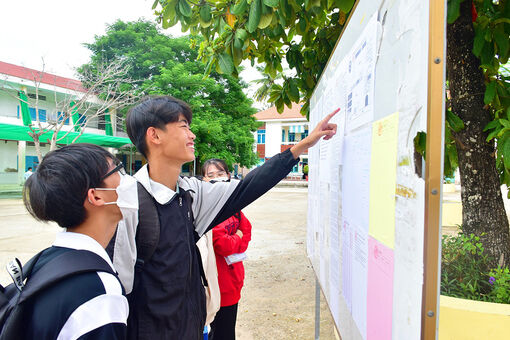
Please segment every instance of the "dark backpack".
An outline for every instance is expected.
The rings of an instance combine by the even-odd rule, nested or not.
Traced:
[[[23,331],[26,325],[23,319],[23,308],[29,299],[36,298],[38,293],[61,280],[81,273],[102,271],[117,275],[106,261],[96,254],[86,250],[70,250],[56,257],[44,265],[32,275],[32,270],[44,250],[36,255],[22,267],[20,261],[16,259],[8,264],[7,268],[14,282],[6,287],[0,286],[0,340],[23,339]]]
[[[160,222],[155,200],[147,190],[143,186],[139,181],[138,184],[139,220],[136,236],[137,258],[135,268],[135,277],[137,272],[141,271],[144,264],[151,258],[159,243],[160,231]],[[199,269],[204,286],[208,285],[202,263],[200,253],[197,246],[194,247],[198,255]],[[184,195],[186,196],[188,205],[187,207],[193,223],[193,216],[192,205],[193,199],[189,192],[185,190]],[[113,248],[115,239],[115,235],[106,250],[113,259]],[[195,243],[200,238],[194,229]]]

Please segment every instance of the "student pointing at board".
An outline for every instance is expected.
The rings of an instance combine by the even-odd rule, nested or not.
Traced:
[[[118,229],[113,252],[113,262],[129,295],[130,311],[128,326],[128,339],[201,339],[206,317],[206,303],[204,289],[205,280],[198,250],[195,243],[203,234],[245,207],[266,192],[287,175],[299,160],[299,155],[322,139],[330,139],[335,135],[337,126],[328,122],[339,109],[326,116],[308,136],[288,150],[274,156],[263,165],[249,173],[244,180],[210,183],[194,178],[180,177],[182,164],[195,160],[194,143],[195,137],[190,128],[192,113],[187,104],[170,96],[148,98],[128,112],[126,123],[128,135],[139,151],[147,158],[148,162],[134,177],[139,181],[131,189],[130,193],[139,200],[139,213],[124,218]],[[149,254],[140,257],[141,247],[154,240],[153,233],[144,232],[157,224],[157,235],[154,246]],[[143,234],[148,239],[140,239]]]

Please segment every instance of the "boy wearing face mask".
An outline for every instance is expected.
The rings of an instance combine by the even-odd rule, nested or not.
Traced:
[[[125,289],[129,294],[130,312],[128,324],[128,339],[201,339],[206,317],[206,308],[204,287],[207,283],[204,277],[196,241],[206,232],[255,200],[283,179],[299,161],[300,154],[317,143],[320,138],[330,139],[336,132],[336,124],[329,124],[329,120],[338,110],[327,116],[308,136],[286,151],[274,156],[262,166],[250,172],[243,181],[235,180],[224,182],[208,183],[195,178],[180,177],[182,165],[195,159],[194,136],[190,128],[192,114],[188,104],[169,96],[147,98],[129,111],[126,120],[127,133],[139,152],[147,158],[148,163],[134,175],[140,184],[132,187],[132,197],[138,197],[143,191],[146,198],[139,200],[139,214],[133,216],[133,220],[121,222],[115,240],[113,260]],[[159,224],[157,242],[149,257],[139,257],[141,246],[147,244],[147,240],[138,238],[145,226]],[[144,216],[151,208],[157,211],[148,222]]]
[[[55,222],[65,230],[57,235],[53,246],[44,250],[37,259],[27,282],[27,288],[30,284],[30,278],[54,259],[65,257],[77,250],[90,252],[112,269],[111,273],[100,271],[80,272],[64,278],[40,292],[26,303],[23,310],[25,329],[23,339],[125,339],[129,307],[120,282],[114,272],[112,263],[105,250],[115,231],[123,215],[117,204],[122,201],[117,192],[131,180],[125,173],[122,164],[114,164],[115,157],[101,147],[90,144],[73,144],[50,152],[44,157],[36,172],[25,182],[23,197],[24,203],[30,214],[38,220]]]

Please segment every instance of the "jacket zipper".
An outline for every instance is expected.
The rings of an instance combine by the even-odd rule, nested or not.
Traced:
[[[189,256],[189,277],[191,280],[192,274],[192,255],[190,247],[189,232],[187,229],[186,232],[187,244]],[[183,204],[182,203],[182,197],[179,197],[179,206],[182,208]],[[186,220],[185,223],[186,228],[188,228],[188,224]],[[181,215],[183,215],[182,212],[181,212]],[[182,211],[182,209],[181,208],[180,210]]]

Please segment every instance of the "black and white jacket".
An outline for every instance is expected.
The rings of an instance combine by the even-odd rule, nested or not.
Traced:
[[[129,307],[119,279],[110,273],[102,272],[89,272],[71,276],[37,294],[37,298],[30,300],[30,304],[25,309],[26,330],[25,339],[60,339],[126,339],[127,322]],[[68,232],[62,232],[57,234],[54,244],[42,253],[34,267],[33,272],[35,272],[45,264],[57,256],[73,249],[90,251],[100,256],[113,268],[113,264],[102,246],[92,238],[83,234]]]

